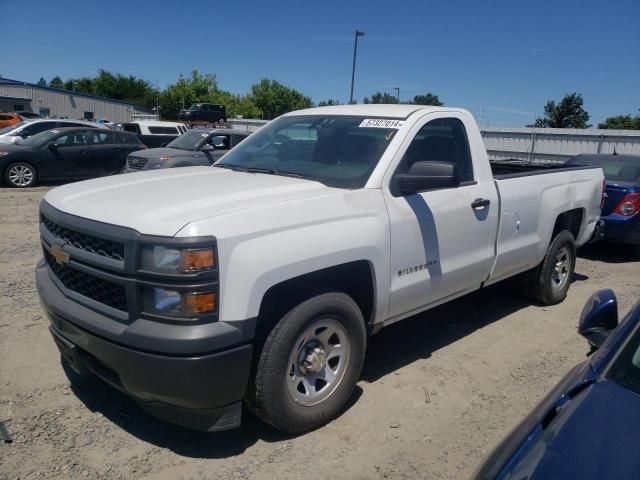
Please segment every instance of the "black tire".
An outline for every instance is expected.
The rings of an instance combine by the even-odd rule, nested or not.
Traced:
[[[223,126],[226,122],[226,119],[222,117],[218,119],[217,123],[219,126]]]
[[[267,337],[257,365],[255,378],[250,393],[250,407],[259,417],[279,430],[291,433],[304,432],[326,423],[338,414],[351,396],[362,369],[366,348],[367,333],[361,311],[352,298],[343,293],[326,293],[314,297],[299,304],[282,317]],[[342,360],[345,364],[336,363],[335,370],[343,373],[334,377],[335,383],[326,383],[322,387],[322,380],[313,380],[315,389],[320,381],[320,389],[312,394],[326,397],[314,404],[301,404],[293,395],[304,396],[302,392],[291,392],[296,379],[307,375],[309,379],[326,371],[331,361],[330,339],[340,339],[332,336],[327,339],[328,351],[321,369],[322,361],[314,366],[320,369],[312,373],[302,373],[298,370],[294,373],[300,377],[294,377],[291,361],[293,357],[295,365],[302,365],[300,359],[316,358],[311,356],[314,350],[309,350],[311,343],[301,339],[307,332],[323,332],[323,322],[330,322],[331,328],[342,329],[346,336],[344,344],[349,346]],[[310,369],[314,363],[305,363]],[[341,340],[336,346],[340,348]]]
[[[523,278],[525,294],[535,301],[545,305],[553,305],[561,302],[566,298],[568,290],[572,281],[576,262],[576,249],[574,237],[569,231],[565,230],[558,233],[553,239],[549,246],[542,262],[535,268],[525,274]]]
[[[37,181],[37,171],[31,164],[24,162],[13,162],[6,167],[4,176],[6,184],[11,187],[18,188],[24,188],[33,187]]]

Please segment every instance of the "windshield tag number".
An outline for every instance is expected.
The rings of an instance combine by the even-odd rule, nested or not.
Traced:
[[[361,128],[388,128],[397,129],[401,128],[404,124],[404,120],[384,119],[364,119],[359,126]]]

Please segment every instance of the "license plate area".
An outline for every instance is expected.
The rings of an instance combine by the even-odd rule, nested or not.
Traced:
[[[59,349],[64,360],[74,371],[80,375],[90,375],[91,372],[88,370],[79,356],[78,351],[78,347],[58,334],[52,329],[51,332],[54,340]]]

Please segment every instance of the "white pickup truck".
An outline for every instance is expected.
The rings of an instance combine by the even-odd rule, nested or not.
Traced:
[[[528,295],[542,305],[563,301],[572,280],[576,248],[592,238],[600,214],[604,177],[600,168],[490,163],[474,118],[463,109],[406,105],[354,105],[311,109],[286,114],[259,130],[212,166],[144,172],[85,181],[50,190],[40,205],[40,228],[44,257],[36,269],[38,293],[51,322],[51,331],[65,362],[82,374],[94,374],[136,399],[143,409],[160,418],[196,429],[223,430],[239,426],[243,403],[276,428],[294,433],[314,428],[338,414],[353,391],[363,365],[368,337],[384,326],[520,273]]]

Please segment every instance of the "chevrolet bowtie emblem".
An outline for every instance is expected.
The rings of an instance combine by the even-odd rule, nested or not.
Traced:
[[[57,245],[52,245],[50,251],[51,255],[55,258],[56,262],[60,264],[66,264],[69,262],[69,258],[70,258],[69,254],[63,251],[61,247]]]

